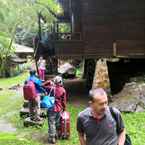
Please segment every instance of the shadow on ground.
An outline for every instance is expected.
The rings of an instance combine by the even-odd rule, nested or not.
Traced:
[[[88,93],[88,92],[86,88],[86,84],[84,79],[79,79],[75,78],[77,79],[73,79],[67,80],[65,81],[64,85],[68,94],[68,102],[74,105],[75,106],[80,106],[80,104],[85,105],[89,104],[88,103],[88,98],[89,100]]]

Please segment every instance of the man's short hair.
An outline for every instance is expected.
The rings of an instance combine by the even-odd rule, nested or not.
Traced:
[[[94,97],[97,96],[107,96],[107,94],[103,88],[98,88],[94,89],[91,89],[89,92],[90,101],[94,101]]]

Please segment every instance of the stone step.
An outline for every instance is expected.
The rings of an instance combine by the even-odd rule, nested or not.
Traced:
[[[29,108],[22,108],[20,111],[20,116],[21,118],[25,118],[29,117]],[[41,109],[40,117],[45,118],[47,117],[47,109]]]
[[[36,126],[41,126],[39,127],[43,126],[45,119],[44,119],[41,121],[34,121],[29,118],[31,117],[29,117],[25,119],[23,124],[24,124],[25,127]]]
[[[20,117],[23,118],[29,117],[29,109],[27,108],[22,108],[20,111]]]

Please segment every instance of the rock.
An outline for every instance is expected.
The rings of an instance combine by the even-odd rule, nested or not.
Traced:
[[[76,75],[76,68],[72,65],[70,63],[66,63],[62,65],[58,68],[58,73],[63,74],[61,75],[65,78],[74,78]]]
[[[44,122],[44,118],[42,121],[34,121],[30,119],[30,117],[26,118],[24,121],[24,125],[25,127],[34,126],[43,126]]]
[[[112,101],[114,102],[110,104],[110,106],[118,108],[121,112],[135,112],[137,103],[135,103],[137,102],[129,99],[129,101],[126,101],[126,98],[125,100],[123,96],[122,98],[117,99],[119,100]]]
[[[20,117],[25,118],[29,117],[30,112],[29,114],[29,108],[22,108],[20,111]],[[47,109],[42,109],[41,107],[40,117],[45,118],[47,117]]]
[[[145,105],[145,94],[144,96],[140,96],[140,100],[141,100],[140,104],[141,106],[141,102],[144,107]]]
[[[144,112],[145,109],[138,105],[137,106],[135,112]]]
[[[113,96],[113,102],[110,103],[110,105],[117,108],[122,112],[141,112],[145,111],[145,83],[138,83],[137,81],[138,79],[137,78],[132,80],[136,80],[136,82],[132,82],[126,83],[122,91],[119,93]]]

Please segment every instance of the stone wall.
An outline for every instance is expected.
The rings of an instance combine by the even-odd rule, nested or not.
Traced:
[[[102,88],[106,90],[110,90],[110,84],[108,72],[107,61],[106,59],[99,59],[96,64],[95,75],[94,73],[94,78],[92,86],[92,89],[97,88]]]

